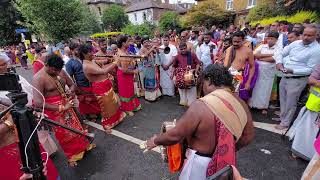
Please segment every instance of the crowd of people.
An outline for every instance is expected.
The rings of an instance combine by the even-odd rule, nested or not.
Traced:
[[[222,26],[212,26],[210,30],[204,27],[185,30],[180,33],[170,30],[162,35],[157,32],[154,37],[121,35],[105,38],[92,39],[84,42],[74,39],[55,47],[43,44],[33,44],[27,48],[21,44],[17,47],[5,47],[0,56],[0,65],[2,73],[7,71],[7,66],[19,63],[27,70],[28,62],[33,65],[33,86],[38,90],[32,90],[22,78],[21,84],[30,97],[28,106],[45,109],[45,113],[50,119],[87,133],[85,121],[100,122],[107,134],[127,117],[142,109],[139,97],[151,102],[157,101],[161,96],[175,97],[179,93],[179,105],[189,107],[174,128],[167,132],[153,137],[146,141],[146,146],[149,150],[159,145],[170,146],[186,140],[188,148],[186,154],[187,160],[181,171],[180,179],[205,179],[222,169],[227,165],[236,165],[236,151],[251,142],[254,136],[253,122],[249,108],[258,110],[264,115],[271,114],[270,107],[281,109],[273,113],[280,118],[271,118],[279,123],[274,127],[279,130],[290,129],[288,133],[293,142],[292,147],[293,156],[309,160],[313,158],[303,177],[314,175],[319,176],[319,168],[315,175],[311,167],[319,161],[319,128],[318,117],[320,110],[320,62],[319,27],[313,24],[291,24],[287,22],[275,22],[265,28],[259,24],[252,28],[247,22],[242,30],[233,25],[224,30]],[[85,153],[96,146],[81,136],[70,132],[62,128],[53,128],[53,132],[68,160],[70,166],[75,166]],[[301,109],[297,119],[293,122],[299,100],[303,90],[310,87],[310,95],[305,107]],[[53,140],[41,141],[42,137],[49,140],[51,136],[47,133],[39,137],[43,148],[51,154],[57,151]],[[1,120],[6,126],[0,126],[0,133],[12,132],[14,126],[11,118]],[[1,105],[11,105],[7,100],[4,104],[5,94],[1,98]],[[0,147],[8,147],[9,143]],[[226,151],[217,151],[224,148]]]

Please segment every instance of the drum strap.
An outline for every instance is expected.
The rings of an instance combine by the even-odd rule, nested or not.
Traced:
[[[187,53],[187,65],[190,66],[192,65],[192,58],[191,53],[189,50]]]

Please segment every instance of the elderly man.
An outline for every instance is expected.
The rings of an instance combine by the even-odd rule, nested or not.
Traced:
[[[316,40],[317,30],[317,26],[310,25],[305,28],[303,33],[302,40],[299,40],[292,43],[281,52],[276,54],[275,57],[277,65],[277,69],[283,72],[284,75],[280,83],[280,119],[281,123],[275,127],[278,129],[284,129],[288,127],[295,113],[299,97],[302,91],[306,86],[308,77],[311,73],[315,65],[320,63],[320,50],[319,52],[320,46]]]

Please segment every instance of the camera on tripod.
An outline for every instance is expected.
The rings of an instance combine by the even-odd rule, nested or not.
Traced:
[[[43,162],[41,156],[38,137],[36,131],[36,123],[32,108],[26,107],[28,100],[27,95],[24,91],[23,93],[21,85],[19,82],[19,75],[15,74],[11,69],[11,72],[3,74],[0,74],[0,84],[3,86],[0,86],[0,91],[8,91],[7,97],[10,99],[13,104],[3,112],[2,111],[0,117],[4,116],[9,110],[11,114],[18,134],[19,141],[18,143],[22,166],[21,170],[25,173],[32,174],[34,180],[44,180],[47,178],[43,173]]]

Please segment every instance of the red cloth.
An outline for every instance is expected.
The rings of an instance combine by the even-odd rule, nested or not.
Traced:
[[[187,61],[187,55],[183,55],[180,53],[174,58],[173,67],[178,68],[176,67],[185,68],[188,66]],[[196,68],[196,65],[200,64],[200,62],[197,57],[194,53],[191,53],[191,57],[192,61],[191,68],[194,69]]]
[[[71,159],[72,156],[80,153],[86,151],[87,146],[89,145],[89,141],[84,137],[76,134],[64,129],[59,127],[55,127],[54,129],[55,135],[68,159]],[[66,111],[62,113],[61,113],[57,111],[53,111],[45,110],[45,113],[48,117],[50,119],[70,127],[83,131],[83,129],[79,120],[76,114],[72,108],[71,108]],[[47,104],[62,105],[66,104],[66,101],[59,95],[55,96],[47,97],[46,96],[45,101]]]
[[[92,89],[93,93],[97,94],[98,96],[102,96],[106,93],[112,89],[112,83],[110,80],[106,79],[106,80],[99,82],[93,82],[92,85]],[[124,116],[123,110],[122,112],[120,109],[120,107],[115,114],[111,117],[110,118],[104,117],[103,116],[102,122],[101,120],[103,126],[107,126],[111,128],[115,126],[123,120]]]
[[[35,74],[44,67],[44,63],[40,60],[35,60],[33,64],[33,70],[34,74]]]
[[[1,168],[0,175],[1,179],[6,180],[18,180],[23,173],[20,169],[22,165],[21,162],[20,155],[17,142],[4,147],[0,148],[0,170]],[[48,180],[57,180],[58,176],[58,173],[53,163],[49,157],[47,164],[47,176]],[[45,160],[46,158],[46,154],[43,154],[41,159]],[[45,151],[43,149],[40,145],[40,151],[43,152]]]
[[[140,103],[139,99],[135,97],[134,90],[134,75],[132,74],[127,74],[118,69],[117,73],[118,87],[119,94],[121,102],[121,110],[126,111],[134,111],[139,109],[140,107]]]
[[[93,93],[93,88],[91,87],[80,87],[80,89],[89,94],[85,94],[77,95],[78,96],[79,104],[79,110],[82,115],[96,114],[100,114],[101,112],[101,110],[96,97]]]
[[[224,125],[219,119],[219,118],[215,116],[214,120],[216,123],[216,128],[215,133],[216,131],[217,144],[214,153],[210,162],[207,169],[207,177],[211,176],[215,173],[222,169],[227,165],[231,165],[235,166],[236,162],[236,155],[235,140],[233,135]],[[235,111],[234,110],[230,104],[229,104],[224,100],[225,106],[233,111]]]

